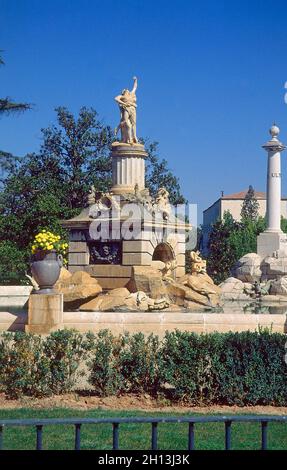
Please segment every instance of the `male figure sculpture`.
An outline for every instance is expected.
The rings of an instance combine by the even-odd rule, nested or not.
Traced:
[[[136,135],[136,94],[135,94],[137,87],[137,78],[133,76],[134,83],[133,88],[130,92],[128,89],[124,89],[121,94],[114,98],[117,103],[118,103],[120,110],[121,117],[119,126],[115,130],[115,134],[116,136],[121,129],[121,142],[131,144],[139,142]]]

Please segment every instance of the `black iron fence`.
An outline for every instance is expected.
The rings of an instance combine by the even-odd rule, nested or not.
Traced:
[[[35,427],[36,437],[36,450],[42,450],[42,446],[43,428],[50,425],[69,425],[74,426],[75,433],[74,438],[74,450],[80,450],[81,446],[81,429],[83,425],[100,424],[111,424],[113,440],[113,450],[119,450],[119,442],[120,424],[137,423],[137,424],[146,423],[151,424],[151,450],[158,450],[158,425],[165,423],[188,423],[187,440],[187,450],[195,450],[195,436],[197,423],[224,423],[225,427],[225,450],[231,450],[232,426],[233,423],[244,422],[256,422],[261,425],[261,450],[268,450],[268,423],[273,422],[282,422],[287,423],[287,416],[282,416],[238,415],[234,416],[207,416],[185,417],[145,417],[123,418],[68,418],[62,419],[58,418],[54,419],[20,419],[0,420],[0,449],[3,450],[3,445],[5,432],[4,431],[6,427],[19,426],[31,426]]]

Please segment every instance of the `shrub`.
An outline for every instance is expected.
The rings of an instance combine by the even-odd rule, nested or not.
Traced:
[[[157,336],[151,335],[146,337],[141,333],[131,335],[127,333],[118,337],[113,336],[108,330],[100,331],[95,338],[93,353],[93,360],[89,362],[90,372],[89,382],[93,385],[95,392],[101,396],[113,395],[117,395],[124,392],[138,393],[145,392],[156,394],[159,388],[159,367],[160,355],[159,340]]]
[[[10,398],[17,398],[24,395],[39,397],[68,392],[76,385],[78,377],[83,366],[89,366],[89,382],[99,396],[116,395],[129,392],[136,393],[147,392],[155,396],[161,393],[167,393],[169,399],[195,405],[225,404],[232,405],[266,405],[287,406],[287,365],[285,361],[285,353],[286,335],[263,330],[256,332],[199,334],[178,331],[167,332],[161,343],[155,335],[145,336],[141,333],[113,336],[109,330],[101,330],[97,335],[89,334],[84,335],[72,330],[59,330],[45,338],[20,332],[2,334],[0,338],[0,389]]]
[[[37,335],[27,334],[22,332],[10,333],[3,333],[0,338],[0,389],[10,398],[17,398],[24,395],[38,397],[48,396],[56,393],[60,394],[69,391],[75,382],[77,373],[81,360],[85,358],[86,352],[89,350],[91,341],[89,337],[84,338],[83,335],[72,330],[60,330],[43,339]]]
[[[40,337],[30,334],[26,334],[22,332],[14,333],[3,333],[1,337],[0,346],[0,383],[1,391],[4,391],[9,398],[17,398],[24,395],[40,397],[52,394],[49,386],[51,375],[49,365],[49,361],[45,356],[43,350],[43,343]]]
[[[121,374],[124,378],[126,390],[134,393],[147,392],[154,395],[157,394],[159,388],[160,355],[159,338],[152,334],[147,337],[142,333],[138,333],[134,335],[125,334],[124,341],[125,346],[121,352],[119,357]]]
[[[89,335],[85,336],[74,330],[59,330],[52,333],[43,341],[43,351],[49,363],[50,377],[50,389],[51,393],[60,394],[70,391],[76,382],[79,375],[83,375],[85,371],[79,372],[79,365],[84,362],[88,352],[91,348],[93,343],[93,336]]]
[[[89,384],[92,384],[97,394],[101,396],[114,395],[118,394],[124,390],[124,379],[121,373],[120,366],[120,352],[124,345],[124,339],[121,335],[117,338],[112,335],[108,330],[101,330],[94,339],[93,352],[92,350],[93,355],[92,360],[87,363],[90,370]]]
[[[282,334],[272,333],[268,331],[233,333],[215,333],[198,335],[191,333],[175,331],[177,332],[166,333],[162,350],[162,368],[164,379],[174,387],[173,395],[174,399],[187,401],[192,404],[209,404],[213,403],[233,405],[272,405],[283,406],[287,404],[287,366],[284,360],[286,336]]]
[[[171,391],[173,399],[191,402],[198,402],[203,403],[207,395],[216,396],[216,390],[213,389],[213,381],[212,356],[214,352],[213,344],[217,341],[212,334],[209,340],[203,335],[198,335],[194,333],[182,332],[167,332],[164,339],[161,352],[162,356],[162,379],[172,386]]]

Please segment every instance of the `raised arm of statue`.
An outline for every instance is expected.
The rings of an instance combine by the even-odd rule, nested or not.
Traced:
[[[131,92],[131,93],[135,94],[135,93],[137,89],[137,77],[135,76],[133,77],[134,83],[133,88]]]

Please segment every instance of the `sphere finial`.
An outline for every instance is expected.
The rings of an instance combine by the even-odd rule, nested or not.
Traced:
[[[275,121],[274,123],[270,129],[269,132],[273,140],[277,139],[278,134],[279,136],[280,131],[279,127],[275,124]]]

